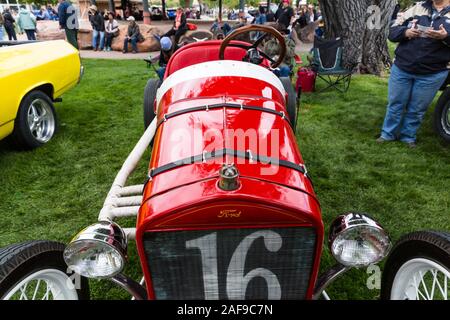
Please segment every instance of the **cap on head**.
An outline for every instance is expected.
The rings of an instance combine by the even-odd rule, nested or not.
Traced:
[[[127,19],[127,21],[135,21],[135,20],[134,16],[129,16]]]
[[[92,5],[90,6],[89,7],[89,11],[96,12],[97,12],[97,6],[93,5]]]
[[[288,0],[283,0],[283,3],[290,4],[290,1]]]
[[[170,38],[168,37],[162,37],[160,41],[161,49],[164,51],[169,51],[172,47],[172,42]]]

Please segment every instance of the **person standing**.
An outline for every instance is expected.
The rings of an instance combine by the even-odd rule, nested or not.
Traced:
[[[93,29],[92,40],[92,46],[94,51],[98,51],[96,50],[102,51],[104,47],[105,31],[105,24],[104,20],[103,15],[99,13],[97,8],[94,4],[89,7],[89,20]]]
[[[114,18],[114,13],[109,11],[108,15],[108,19],[105,23],[105,37],[106,41],[105,46],[105,51],[111,51],[111,46],[113,38],[119,35],[119,26],[118,22]]]
[[[178,44],[180,37],[188,30],[187,26],[187,22],[185,13],[183,12],[183,8],[179,7],[177,10],[175,19],[173,27],[167,32],[164,36],[168,37],[175,36],[175,44]]]
[[[58,10],[59,24],[60,28],[65,30],[66,37],[68,42],[78,50],[78,42],[77,38],[79,26],[78,21],[76,10],[70,2],[69,0],[58,0],[59,5]]]
[[[134,16],[129,16],[127,19],[129,22],[127,33],[124,40],[123,49],[123,53],[127,53],[128,51],[128,44],[130,41],[132,46],[132,50],[133,54],[138,52],[137,46],[137,42],[143,40],[143,36],[141,35],[139,27],[135,20]]]
[[[15,25],[15,20],[12,15],[9,8],[6,8],[3,14],[4,23],[4,27],[7,34],[8,34],[8,38],[10,41],[13,40],[17,40],[16,31],[15,33],[15,28],[14,23]]]
[[[293,9],[290,5],[290,4],[289,0],[283,0],[282,5],[283,6],[279,9],[277,22],[280,26],[284,28],[283,30],[287,30],[291,23],[291,20],[294,15],[294,13]]]
[[[418,3],[408,10],[400,17],[398,17],[390,29],[389,40],[399,43],[395,53],[396,57],[390,74],[388,93],[388,105],[380,136],[376,141],[380,143],[398,140],[412,147],[416,147],[416,135],[427,109],[449,74],[450,52],[450,0],[427,0]]]
[[[36,40],[35,31],[36,33],[36,17],[32,14],[22,5],[20,9],[18,17],[17,22],[19,29],[21,32],[25,31],[28,40]]]

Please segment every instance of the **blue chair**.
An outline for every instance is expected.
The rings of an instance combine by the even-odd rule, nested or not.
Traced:
[[[343,42],[341,38],[331,39],[327,40],[315,37],[314,44],[312,51],[313,55],[312,68],[317,74],[319,78],[326,82],[327,86],[317,91],[321,92],[331,88],[333,88],[343,93],[349,89],[352,74],[352,70],[347,69],[342,66],[342,62]]]

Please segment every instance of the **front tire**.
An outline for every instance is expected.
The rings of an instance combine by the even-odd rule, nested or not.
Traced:
[[[434,114],[434,126],[435,130],[442,138],[442,139],[448,143],[450,143],[450,88],[447,88],[442,94],[440,98],[437,103]]]
[[[57,119],[52,100],[44,93],[38,90],[34,90],[27,94],[21,101],[15,121],[12,139],[15,145],[23,149],[34,149],[48,142],[53,136],[57,128]]]
[[[428,231],[412,232],[402,237],[393,249],[386,262],[382,278],[381,299],[400,300],[450,300],[450,234],[442,232]]]
[[[89,299],[89,289],[87,279],[79,276],[69,271],[63,259],[63,252],[65,245],[57,242],[49,241],[30,241],[11,245],[7,247],[0,249],[0,300],[85,300]]]

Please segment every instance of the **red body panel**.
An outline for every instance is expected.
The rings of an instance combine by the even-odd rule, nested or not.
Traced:
[[[253,162],[230,156],[223,157],[186,165],[161,173],[148,182],[144,190],[143,201],[138,218],[136,239],[147,286],[149,297],[154,298],[150,273],[145,257],[142,239],[144,232],[159,230],[188,230],[228,228],[264,228],[288,226],[313,226],[317,233],[316,255],[307,297],[311,298],[319,264],[323,238],[323,226],[319,205],[311,183],[305,175],[290,168]],[[265,111],[225,108],[184,113],[171,118],[158,127],[149,168],[156,168],[175,161],[214,150],[228,148],[281,159],[297,164],[304,164],[293,132],[287,119]],[[162,119],[165,114],[193,107],[223,103],[234,103],[259,107],[286,112],[284,95],[274,85],[256,77],[224,76],[212,76],[181,82],[168,89],[161,98],[158,107],[158,119]],[[225,163],[235,163],[240,173],[240,188],[231,192],[221,190],[217,185],[219,168]],[[166,75],[175,73],[175,66],[181,66],[183,62],[170,60]],[[247,138],[242,139],[242,132],[247,133]],[[258,143],[252,143],[254,134]]]

